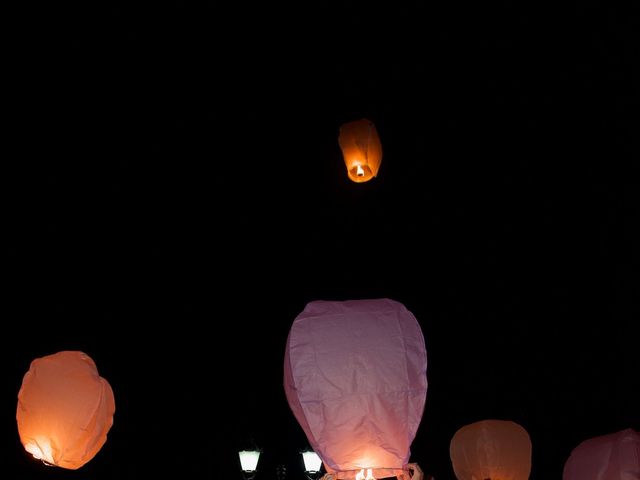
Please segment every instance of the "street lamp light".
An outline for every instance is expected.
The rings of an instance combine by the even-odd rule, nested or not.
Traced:
[[[311,480],[316,480],[322,466],[322,462],[320,458],[316,452],[312,451],[303,451],[302,453],[305,471],[307,477]]]
[[[244,480],[254,480],[256,476],[258,463],[261,453],[257,448],[253,450],[243,450],[238,452],[242,472]],[[319,456],[314,451],[308,450],[301,452],[304,468],[304,472],[308,480],[318,480],[322,469],[322,462]],[[276,476],[277,480],[284,480],[287,476],[287,467],[283,464],[276,466]]]
[[[239,452],[240,463],[244,476],[246,480],[250,480],[254,478],[256,471],[260,455],[260,451],[256,450],[244,450]]]

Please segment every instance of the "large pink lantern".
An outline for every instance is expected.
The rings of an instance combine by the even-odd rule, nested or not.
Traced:
[[[563,480],[640,480],[640,434],[631,429],[627,429],[618,432],[589,439],[582,442],[573,450],[564,467]]]
[[[323,461],[326,470],[341,479],[360,478],[366,470],[367,477],[388,477],[401,474],[410,457],[410,448],[423,414],[427,390],[425,339],[416,318],[399,302],[388,299],[343,301],[311,301],[294,321],[287,340],[284,367],[284,386],[289,405],[313,448]]]
[[[64,351],[33,360],[28,371],[24,376],[18,396],[18,403],[16,416],[20,439],[25,449],[35,457],[48,464],[74,470],[80,468],[94,457],[106,441],[107,434],[113,423],[115,404],[112,390],[108,382],[99,375],[95,364],[89,356],[80,351]]]

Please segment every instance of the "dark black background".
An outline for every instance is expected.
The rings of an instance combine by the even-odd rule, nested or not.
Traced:
[[[7,125],[4,178],[4,324],[2,338],[1,465],[12,479],[240,478],[236,450],[253,442],[264,450],[259,476],[275,479],[275,465],[286,464],[290,478],[302,478],[298,454],[307,443],[286,402],[281,382],[284,347],[290,325],[308,301],[389,297],[402,302],[419,320],[427,341],[429,388],[424,416],[410,456],[439,480],[454,479],[448,452],[450,438],[462,425],[486,418],[513,419],[529,431],[533,446],[532,479],[559,478],[570,451],[583,439],[628,428],[640,429],[638,357],[639,285],[638,11],[594,1],[548,4],[536,2],[398,3],[381,8],[354,1],[298,6],[176,3],[103,3],[87,5],[23,5],[7,14],[9,37],[4,73]],[[22,451],[15,424],[16,395],[31,359],[67,348],[89,353],[114,389],[117,411],[106,445],[90,463],[75,473],[43,466]],[[375,122],[385,151],[378,178],[362,185],[349,182],[337,141],[339,125],[364,116]]]

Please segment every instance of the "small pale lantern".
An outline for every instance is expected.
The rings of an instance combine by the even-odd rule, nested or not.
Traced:
[[[450,456],[455,474],[458,480],[527,480],[530,476],[532,447],[529,435],[523,427],[511,421],[495,420],[484,420],[464,426],[455,433],[450,444]]]
[[[18,403],[16,416],[19,435],[24,448],[36,458],[47,464],[74,470],[80,468],[92,459],[106,442],[107,434],[113,423],[115,404],[113,393],[109,383],[99,375],[95,364],[89,356],[79,351],[64,351],[33,360],[28,371],[24,376],[18,396]]]
[[[351,180],[357,183],[367,182],[377,175],[382,159],[382,148],[375,125],[370,121],[366,119],[362,119],[343,124],[340,129],[339,138],[339,144],[342,151],[347,170],[348,175]]]
[[[596,437],[583,441],[573,450],[564,467],[563,480],[635,480],[640,479],[640,434],[631,428],[614,433]]]

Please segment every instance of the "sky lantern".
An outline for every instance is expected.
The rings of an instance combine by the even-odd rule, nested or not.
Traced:
[[[312,448],[320,456],[326,471],[341,479],[373,479],[399,475],[410,459],[410,447],[423,415],[427,390],[427,358],[424,338],[416,317],[399,302],[388,299],[331,301],[312,301],[294,320],[287,339],[284,367],[284,386],[288,402],[296,418],[303,429]]]
[[[359,183],[365,182],[370,180],[377,175],[382,159],[382,148],[375,125],[370,121],[366,119],[362,119],[343,124],[340,129],[339,138],[339,144],[342,151],[349,178],[353,181]]]
[[[455,474],[458,480],[527,480],[530,476],[532,448],[530,438],[526,430],[518,424],[511,421],[497,420],[484,420],[464,426],[455,433],[450,444],[450,456]]]
[[[614,433],[596,437],[583,441],[573,450],[564,467],[563,480],[635,480],[640,479],[640,434],[632,429],[627,429]]]
[[[47,464],[74,470],[80,468],[94,457],[106,441],[107,434],[113,423],[115,404],[113,393],[109,383],[99,375],[95,364],[89,356],[80,351],[63,351],[32,360],[29,371],[25,375],[18,395],[17,422],[20,439],[25,449],[35,457]]]

